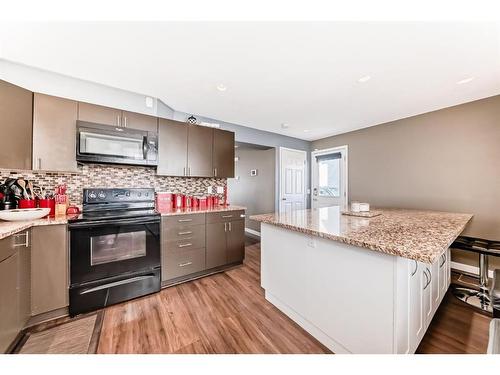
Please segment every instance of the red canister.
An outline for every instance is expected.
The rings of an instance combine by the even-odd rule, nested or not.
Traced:
[[[156,210],[159,212],[166,212],[171,211],[174,207],[174,198],[175,194],[170,193],[166,192],[157,192],[156,195]]]
[[[18,203],[18,207],[19,209],[36,208],[36,201],[33,199],[20,199]]]
[[[49,216],[54,216],[55,214],[55,199],[40,199],[39,202],[39,207],[42,208],[50,208]]]
[[[218,206],[219,204],[219,197],[217,196],[213,196],[212,198],[213,206]]]

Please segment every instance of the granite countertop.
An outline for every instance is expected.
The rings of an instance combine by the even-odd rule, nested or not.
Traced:
[[[62,224],[67,224],[69,216],[63,215],[65,216],[48,217],[36,220],[28,221],[6,221],[0,220],[0,239],[2,239],[19,232],[25,230],[34,226],[53,225]]]
[[[200,209],[201,208],[192,208],[176,209],[175,211],[161,212],[161,216],[170,216],[190,214],[204,213],[223,212],[241,210],[246,210],[247,207],[231,205],[226,206],[218,206]]]
[[[426,263],[433,263],[444,250],[448,248],[465,227],[473,215],[469,214],[401,209],[377,209],[382,215],[370,218],[342,215],[339,206],[249,216],[251,219],[296,231],[361,247]]]

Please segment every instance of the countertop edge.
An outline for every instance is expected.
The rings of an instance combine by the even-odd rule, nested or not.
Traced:
[[[44,218],[36,220],[28,221],[0,221],[0,240],[1,240],[25,230],[38,226],[57,225],[66,225],[68,222],[68,217],[62,218]],[[8,229],[3,229],[1,224],[8,224]]]

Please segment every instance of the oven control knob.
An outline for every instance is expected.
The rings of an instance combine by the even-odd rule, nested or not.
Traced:
[[[96,193],[92,191],[88,194],[88,197],[91,199],[96,199],[97,197]]]
[[[99,199],[104,199],[106,198],[106,194],[105,193],[101,191],[98,195]]]

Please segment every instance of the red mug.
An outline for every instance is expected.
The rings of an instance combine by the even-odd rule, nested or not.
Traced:
[[[33,199],[20,199],[18,203],[18,207],[19,209],[23,209],[36,208],[36,201]]]
[[[39,202],[39,207],[42,208],[50,208],[49,216],[54,216],[55,214],[55,199],[40,199]]]

